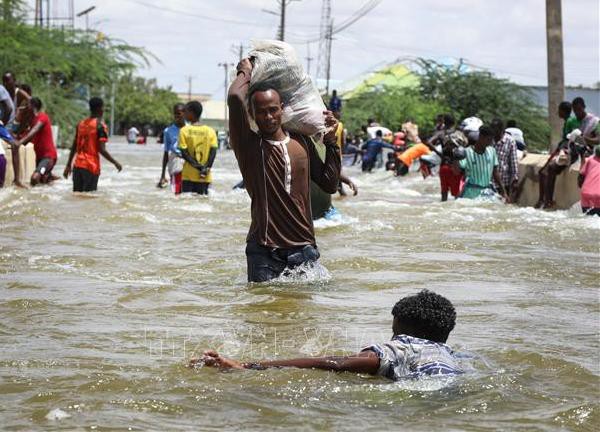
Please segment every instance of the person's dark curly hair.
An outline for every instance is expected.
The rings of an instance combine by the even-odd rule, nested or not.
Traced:
[[[392,314],[398,322],[405,328],[411,329],[411,336],[427,339],[432,341],[445,343],[450,333],[455,326],[456,314],[455,310],[451,302],[443,296],[427,290],[423,290],[416,295],[405,297],[396,303],[392,310]]]
[[[201,116],[203,111],[203,107],[201,103],[198,101],[193,101],[187,102],[184,109],[192,113],[196,119],[200,119]]]

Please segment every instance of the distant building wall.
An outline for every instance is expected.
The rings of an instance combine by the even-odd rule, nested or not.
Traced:
[[[586,103],[587,111],[600,116],[600,89],[586,88],[573,88],[569,87],[565,89],[566,101],[571,101],[578,96],[582,97]],[[547,87],[538,86],[526,87],[526,88],[532,91],[535,101],[541,106],[547,109],[548,107],[548,94]]]

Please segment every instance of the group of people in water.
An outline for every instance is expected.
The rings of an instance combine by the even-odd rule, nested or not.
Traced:
[[[228,98],[231,142],[246,188],[251,199],[251,222],[246,244],[247,272],[249,282],[265,282],[276,278],[287,271],[313,265],[319,258],[311,215],[311,181],[328,194],[335,194],[339,187],[341,170],[341,154],[336,134],[339,130],[339,122],[331,110],[323,112],[324,120],[330,131],[323,136],[324,155],[319,154],[316,144],[308,137],[286,131],[282,126],[283,105],[278,89],[264,85],[250,85],[253,66],[248,58],[238,63],[237,76],[230,87]],[[226,369],[263,369],[271,367],[294,367],[374,374],[395,380],[409,377],[430,376],[450,376],[462,373],[446,341],[455,324],[456,314],[451,302],[440,295],[427,291],[401,299],[393,308],[393,338],[386,343],[374,344],[351,356],[324,357],[242,362],[224,357],[214,350],[206,350],[202,356],[189,360],[190,367],[206,365]],[[250,117],[258,127],[257,133],[250,126]]]
[[[50,117],[43,109],[42,99],[32,96],[32,86],[17,83],[14,72],[7,72],[2,76],[3,85],[0,85],[0,138],[10,146],[15,187],[26,188],[20,179],[20,147],[31,142],[35,153],[35,167],[30,180],[31,186],[50,183],[58,179],[53,173],[58,157]],[[101,98],[93,97],[89,100],[90,114],[75,125],[75,136],[63,174],[66,179],[72,174],[73,192],[92,192],[96,190],[100,173],[100,155],[112,162],[119,172],[123,166],[113,158],[106,148],[108,137],[108,130],[102,118],[104,104]],[[5,146],[0,144],[0,186],[4,186],[6,170]]]
[[[313,219],[331,211],[331,195],[343,191],[343,182],[356,194],[357,186],[342,173],[342,153],[360,158],[363,171],[369,172],[376,168],[385,148],[391,150],[386,167],[398,176],[405,176],[417,160],[424,177],[439,169],[442,201],[449,196],[475,198],[500,194],[508,203],[514,200],[519,188],[518,158],[525,145],[522,132],[512,123],[508,128],[499,118],[486,125],[477,118],[468,118],[458,125],[451,114],[440,116],[435,133],[425,141],[420,138],[417,125],[407,121],[396,135],[372,121],[364,129],[369,139],[358,145],[346,142],[344,126],[340,121],[341,101],[334,93],[329,110],[322,113],[328,131],[318,144],[310,137],[287,131],[283,126],[283,103],[276,87],[265,85],[250,85],[253,66],[248,58],[238,64],[237,75],[230,88],[228,99],[230,140],[251,204],[251,222],[246,240],[247,277],[249,282],[267,282],[286,274],[314,266],[320,257],[314,231]],[[376,374],[392,379],[425,375],[454,375],[462,373],[446,341],[455,324],[456,314],[450,301],[435,293],[423,291],[401,299],[393,308],[393,339],[385,343],[371,345],[353,356],[246,362],[228,359],[211,350],[190,361],[190,366],[205,365],[226,368],[260,369],[285,366]],[[163,131],[162,168],[158,186],[163,188],[170,182],[173,192],[208,195],[212,181],[212,168],[217,154],[218,142],[215,130],[201,123],[202,104],[192,101],[173,107],[173,123]],[[578,97],[573,103],[563,102],[558,111],[565,122],[563,140],[542,169],[540,187],[540,206],[552,207],[552,190],[556,176],[581,157],[582,206],[586,212],[600,215],[600,155],[598,118],[586,112],[584,100]],[[1,138],[11,146],[15,168],[15,185],[20,187],[18,172],[18,147],[33,141],[37,165],[30,184],[47,183],[57,179],[52,173],[57,157],[49,116],[42,111],[42,100],[32,97],[30,87],[16,85],[12,72],[3,76],[4,86],[0,88]],[[89,101],[90,115],[78,123],[63,175],[73,177],[73,191],[89,192],[97,190],[101,155],[120,171],[123,167],[106,149],[107,129],[103,119],[103,100],[94,96]],[[315,207],[315,198],[319,193],[330,198],[320,209]],[[252,130],[251,119],[258,129]]]
[[[370,119],[363,130],[366,141],[359,136],[348,139],[343,152],[353,159],[353,166],[362,158],[362,170],[366,173],[383,166],[383,149],[389,149],[386,169],[394,171],[397,176],[405,176],[415,161],[420,161],[419,169],[425,178],[436,168],[440,181],[441,201],[447,201],[449,193],[456,198],[494,197],[497,193],[508,203],[517,201],[521,190],[523,180],[519,176],[518,162],[527,153],[523,132],[512,119],[505,123],[499,118],[494,119],[487,126],[478,117],[468,117],[458,124],[451,114],[439,114],[434,134],[426,139],[420,139],[417,125],[406,121],[395,134]],[[594,169],[600,134],[600,125],[596,116],[586,111],[584,99],[578,97],[572,102],[562,102],[558,108],[559,115],[564,121],[562,138],[540,171],[539,201],[535,208],[553,209],[556,205],[553,199],[556,176],[581,159],[580,183],[582,190],[582,206],[587,214],[596,214],[600,189]]]

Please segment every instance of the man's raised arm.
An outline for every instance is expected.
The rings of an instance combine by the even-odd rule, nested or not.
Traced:
[[[231,146],[237,155],[246,140],[251,132],[246,110],[245,102],[248,92],[252,70],[252,65],[249,59],[244,59],[237,65],[237,76],[230,86],[228,94],[229,123],[230,139]]]

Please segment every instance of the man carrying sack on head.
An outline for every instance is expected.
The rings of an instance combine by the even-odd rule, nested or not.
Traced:
[[[326,150],[324,163],[320,158],[311,138],[285,130],[282,126],[283,105],[279,90],[272,84],[265,82],[249,87],[254,66],[248,58],[239,62],[237,77],[231,85],[228,98],[231,145],[235,153],[246,187],[251,199],[251,221],[246,250],[249,282],[264,282],[278,277],[287,269],[292,269],[302,265],[313,265],[319,257],[313,228],[310,199],[310,179],[325,191],[333,195],[337,190],[341,167],[341,158],[336,142],[337,121],[331,112],[324,112],[325,124],[329,131],[322,137]],[[252,131],[248,114],[257,125],[258,132]]]

